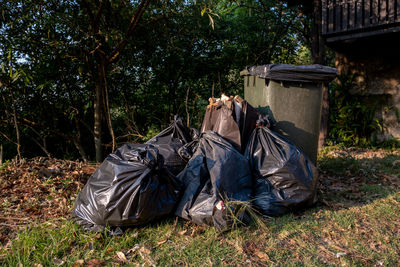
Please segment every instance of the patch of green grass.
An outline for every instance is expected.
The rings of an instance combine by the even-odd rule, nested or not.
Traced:
[[[159,266],[182,265],[200,266],[211,265],[226,265],[339,266],[400,266],[400,192],[399,187],[394,186],[396,176],[400,174],[399,155],[389,155],[379,158],[368,158],[358,159],[345,154],[337,157],[323,156],[319,161],[323,176],[331,178],[322,199],[339,207],[327,207],[320,203],[312,208],[276,218],[263,219],[263,224],[252,223],[248,226],[235,228],[225,232],[219,232],[213,228],[193,225],[182,220],[166,219],[141,227],[128,229],[122,236],[111,236],[107,230],[103,233],[88,233],[69,220],[54,221],[42,224],[34,224],[19,232],[9,248],[4,247],[0,248],[0,265],[11,266],[40,264],[44,266],[54,266],[63,262],[67,267],[82,262],[86,264],[97,258],[102,265],[116,265],[155,264]],[[127,262],[119,257],[122,252]],[[391,180],[383,180],[387,175]]]
[[[389,173],[394,174],[400,174],[400,156],[398,155],[389,155],[381,159],[375,159],[375,163],[376,163],[375,169],[381,172]]]
[[[368,194],[382,196],[387,194],[387,189],[381,185],[371,184],[366,184],[361,187],[361,191],[362,191]]]
[[[161,266],[168,265],[190,265],[194,266],[217,265],[277,264],[287,266],[318,266],[347,264],[352,265],[373,265],[382,262],[386,266],[393,266],[399,263],[400,233],[400,223],[397,218],[400,213],[400,197],[398,192],[379,199],[361,207],[333,211],[314,209],[301,216],[287,215],[265,221],[267,227],[263,230],[255,225],[238,228],[231,231],[221,233],[212,228],[200,227],[180,221],[175,225],[173,219],[168,219],[140,228],[133,228],[126,231],[123,236],[113,237],[105,233],[99,234],[86,232],[69,220],[64,220],[54,224],[37,225],[20,232],[12,244],[11,252],[0,261],[1,265],[16,266],[21,263],[27,266],[39,263],[45,266],[51,266],[61,259],[68,267],[79,260],[88,262],[92,259],[101,259],[106,265],[117,262],[122,263],[116,255],[119,251],[125,253],[128,263],[148,264],[154,262]],[[128,251],[137,245],[149,248],[148,254]]]
[[[342,176],[348,174],[354,175],[355,174],[364,174],[364,175],[378,172],[394,174],[400,174],[400,155],[396,154],[387,154],[382,157],[377,157],[356,159],[351,153],[343,150],[338,151],[335,156],[328,155],[330,154],[328,153],[336,150],[325,149],[320,151],[318,163],[319,168],[324,172],[333,175]]]
[[[341,156],[343,157],[325,157],[320,159],[318,163],[319,168],[324,171],[331,175],[339,176],[343,176],[347,174],[348,173],[353,174],[359,170],[359,165],[360,163],[350,156],[346,155]]]

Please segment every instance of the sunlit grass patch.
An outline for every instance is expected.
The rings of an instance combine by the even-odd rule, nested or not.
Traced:
[[[400,213],[400,197],[397,192],[385,198],[376,200],[363,206],[341,210],[329,211],[317,210],[302,216],[287,215],[264,221],[267,229],[263,230],[255,225],[233,229],[227,232],[218,232],[214,228],[198,226],[179,220],[167,219],[146,227],[129,229],[121,236],[111,236],[106,233],[89,233],[84,231],[69,220],[64,220],[55,225],[38,225],[20,232],[13,242],[11,250],[2,260],[2,264],[12,266],[20,264],[27,265],[38,262],[44,266],[63,262],[69,266],[79,261],[87,262],[96,259],[105,263],[118,262],[122,264],[135,263],[166,265],[176,265],[187,264],[198,266],[217,264],[248,264],[253,263],[294,265],[335,265],[340,264],[361,265],[366,264],[371,265],[383,263],[391,267],[398,263],[400,243],[400,223],[397,218]],[[116,255],[121,252],[127,257],[125,263]]]
[[[103,233],[91,233],[83,230],[68,219],[62,219],[44,222],[34,222],[18,233],[9,245],[4,245],[0,250],[0,265],[11,266],[40,264],[44,266],[97,264],[102,265],[128,265],[143,264],[147,266],[183,265],[200,266],[210,265],[311,266],[400,266],[400,202],[399,169],[396,164],[397,155],[383,154],[378,157],[357,157],[354,153],[350,156],[327,156],[320,160],[321,182],[320,200],[314,207],[275,218],[265,218],[254,216],[259,222],[252,222],[248,226],[238,225],[228,231],[218,231],[211,227],[199,226],[176,218],[168,218],[140,227],[127,229],[122,236],[111,236],[108,230]]]

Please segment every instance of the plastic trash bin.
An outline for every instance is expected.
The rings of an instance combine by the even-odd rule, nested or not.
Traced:
[[[269,116],[275,123],[272,129],[280,133],[285,136],[296,145],[315,163],[317,159],[322,99],[322,83],[327,83],[333,80],[337,74],[337,69],[320,65],[304,65],[298,66],[286,64],[270,64],[266,65],[249,67],[240,73],[244,78],[244,97],[252,106],[257,108],[262,113]]]

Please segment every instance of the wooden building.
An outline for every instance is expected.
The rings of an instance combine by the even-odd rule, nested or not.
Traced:
[[[326,44],[336,52],[335,63],[340,74],[354,74],[354,83],[351,92],[363,98],[368,98],[368,105],[375,110],[375,116],[381,123],[384,129],[376,134],[379,141],[391,139],[400,139],[400,9],[400,0],[313,0],[314,7],[318,6],[321,17],[320,24],[320,32]]]
[[[361,38],[385,34],[392,33],[400,31],[400,0],[322,0],[322,34],[328,43],[342,41],[357,38]]]

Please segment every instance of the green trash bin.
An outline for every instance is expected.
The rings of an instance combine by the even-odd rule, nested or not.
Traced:
[[[312,162],[316,163],[318,150],[318,143],[321,115],[322,93],[322,83],[326,83],[332,81],[336,76],[338,70],[326,66],[316,65],[309,65],[297,66],[286,64],[270,64],[268,65],[250,67],[242,71],[241,74],[244,78],[244,97],[252,106],[257,108],[263,115],[269,115],[270,119],[275,123],[272,129],[287,137],[292,142],[296,145],[309,157]]]

